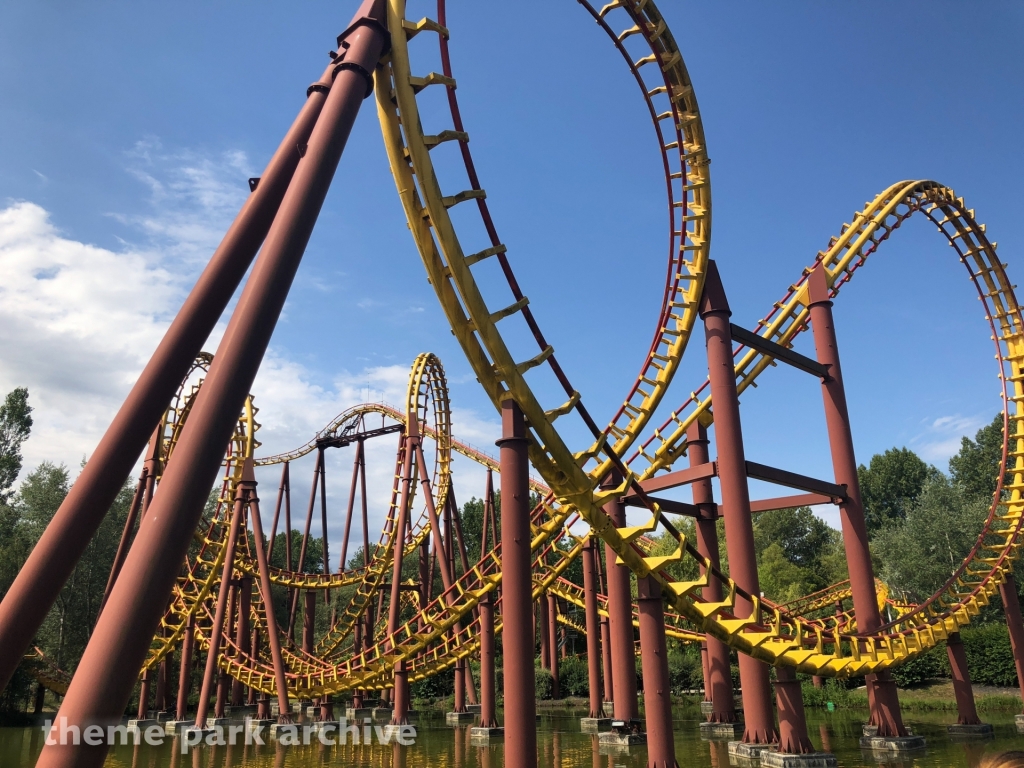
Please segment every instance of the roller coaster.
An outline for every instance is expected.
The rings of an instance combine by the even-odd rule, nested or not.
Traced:
[[[948,640],[997,596],[1017,604],[1011,570],[1021,544],[1023,474],[1024,321],[1006,270],[973,210],[947,186],[927,180],[894,183],[855,212],[751,330],[734,324],[711,252],[711,177],[700,111],[679,46],[652,0],[616,0],[600,9],[580,0],[581,9],[606,35],[634,78],[650,116],[666,182],[667,273],[654,334],[621,405],[603,427],[589,411],[535,317],[488,206],[459,104],[444,0],[428,9],[400,0],[368,0],[341,36],[326,73],[309,89],[305,106],[194,292],[58,516],[0,608],[0,647],[23,654],[28,641],[9,628],[13,616],[30,626],[39,611],[24,596],[52,594],[55,578],[32,569],[58,555],[75,560],[69,530],[89,534],[88,505],[104,510],[148,439],[143,468],[97,629],[73,678],[32,654],[40,683],[67,697],[61,712],[82,720],[116,713],[141,678],[139,720],[153,707],[200,728],[231,705],[256,705],[259,718],[287,720],[295,702],[318,702],[318,720],[332,720],[336,699],[361,709],[374,695],[389,703],[396,725],[408,716],[408,684],[455,668],[457,714],[478,694],[467,660],[480,659],[481,726],[494,728],[494,636],[504,634],[505,724],[507,735],[529,737],[537,630],[547,665],[556,669],[556,622],[587,635],[592,719],[606,697],[623,723],[638,718],[635,687],[615,665],[632,663],[639,628],[651,766],[675,763],[648,679],[657,682],[666,637],[703,646],[710,722],[731,728],[737,719],[721,654],[738,651],[746,722],[742,743],[776,744],[781,752],[809,752],[802,712],[793,714],[793,671],[829,679],[868,676],[877,739],[908,739],[888,670]],[[915,605],[895,601],[871,572],[831,306],[872,255],[913,216],[928,218],[965,267],[991,330],[1003,404],[1003,451],[996,492],[974,548],[939,591]],[[451,330],[505,427],[498,458],[457,440],[443,364],[429,352],[415,359],[402,407],[370,402],[347,409],[300,448],[261,456],[252,381],[361,100],[372,96],[412,238]],[[737,398],[782,362],[820,379],[836,477],[822,480],[745,461]],[[817,503],[839,506],[851,579],[790,603],[778,605],[760,594],[750,536],[750,514]],[[386,525],[373,542],[368,531],[365,442],[398,436]],[[338,568],[331,568],[325,450],[355,446]],[[452,470],[453,453],[485,469],[484,496],[478,560],[470,560]],[[699,323],[703,322],[709,372],[674,409],[663,403]],[[313,480],[297,562],[292,554],[291,463],[313,454]],[[209,329],[263,242],[262,250],[217,356],[197,354]],[[445,94],[450,123],[426,134],[418,104],[427,89]],[[255,474],[282,469],[270,527],[264,530]],[[206,663],[196,719],[186,721],[190,669],[197,659]],[[98,764],[75,750],[46,747],[39,766]],[[801,491],[798,495],[750,501],[750,477]],[[362,562],[350,560],[356,496],[361,499]],[[719,564],[715,522],[724,517],[730,572]],[[807,330],[814,334],[816,358],[799,355],[792,345]],[[775,669],[780,729],[770,711],[768,667]],[[509,348],[525,335],[537,345],[524,359]],[[565,577],[578,558],[583,561],[584,586]],[[683,535],[678,515],[696,519],[696,537]],[[580,608],[587,625],[575,624],[558,605]],[[625,508],[642,510],[648,521],[627,526]],[[585,445],[565,442],[580,424],[590,437]],[[202,489],[219,471],[218,491],[209,504]],[[662,495],[689,485],[692,504]],[[441,71],[423,71],[415,62],[437,56]],[[675,542],[667,553],[654,554],[654,536]],[[537,478],[511,455],[523,446]],[[129,675],[113,669],[119,660],[138,660]],[[284,565],[271,566],[275,545],[285,547]],[[709,457],[708,430],[714,430],[717,459]],[[309,544],[322,546],[318,562],[310,563]],[[638,603],[630,595],[629,576],[638,579]],[[441,187],[459,173],[464,189]],[[312,534],[318,497],[322,531]],[[314,621],[320,603],[331,619]],[[513,567],[521,553],[529,573]],[[565,401],[547,402],[554,387]]]

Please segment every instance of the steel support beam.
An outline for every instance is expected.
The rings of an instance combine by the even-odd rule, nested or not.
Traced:
[[[730,574],[737,584],[750,595],[760,595],[741,425],[733,359],[733,347],[729,319],[731,313],[716,265],[710,260],[699,311],[704,322],[711,393],[714,405],[715,432]],[[767,665],[745,654],[739,654],[739,662],[745,726],[743,742],[757,744],[778,742],[778,734],[775,727]],[[734,612],[737,618],[748,618],[754,613],[751,601],[737,594]]]
[[[508,398],[502,402],[502,439],[496,442],[500,449],[501,519],[501,538],[503,654],[505,732],[506,744],[514,744],[516,749],[505,752],[505,765],[511,768],[537,768],[536,704],[535,698],[532,584],[528,443],[524,414],[514,400]]]
[[[854,609],[859,633],[869,634],[882,625],[878,606],[851,429],[832,313],[832,305],[823,265],[819,264],[808,277],[808,304],[817,360],[829,368],[829,375],[821,384],[825,415],[836,484],[846,487],[846,498],[839,503],[841,527],[848,565]],[[908,735],[902,721],[897,691],[888,670],[866,677],[871,707],[870,723],[878,727],[878,737],[902,737]]]

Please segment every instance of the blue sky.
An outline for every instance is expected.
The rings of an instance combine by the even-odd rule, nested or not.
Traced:
[[[50,4],[16,1],[0,5],[0,148],[0,386],[31,388],[39,425],[25,452],[30,465],[49,457],[75,466],[90,451],[177,307],[293,117],[357,3],[132,3]],[[1024,10],[1013,3],[720,3],[663,1],[660,6],[683,49],[701,109],[712,163],[713,254],[723,274],[737,324],[754,325],[857,208],[897,179],[933,178],[951,186],[974,207],[1015,275],[1019,233]],[[664,271],[664,197],[656,145],[634,82],[603,34],[571,0],[486,3],[451,0],[448,15],[459,98],[488,200],[525,292],[570,376],[599,421],[608,419],[628,389],[653,330]],[[268,451],[299,445],[343,407],[366,397],[399,400],[408,364],[421,350],[439,353],[451,378],[457,433],[486,447],[497,437],[497,421],[449,332],[409,237],[387,165],[372,102],[365,103],[256,386]],[[963,434],[971,434],[998,410],[996,368],[976,298],[952,252],[929,226],[914,221],[893,238],[845,290],[835,306],[859,457],[906,444],[943,469]],[[778,368],[743,400],[748,458],[819,476],[831,475],[816,383]],[[693,345],[667,406],[681,400],[702,379],[702,344]],[[480,474],[464,466],[462,498],[483,490]],[[432,4],[411,0],[409,16],[434,15]],[[331,497],[344,494],[345,470],[336,472]]]

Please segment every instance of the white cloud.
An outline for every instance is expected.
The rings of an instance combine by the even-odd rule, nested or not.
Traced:
[[[959,413],[936,418],[924,423],[921,431],[910,440],[910,447],[926,461],[945,471],[949,458],[960,450],[963,436],[973,438],[977,431],[988,423],[991,418],[981,415],[964,416]]]
[[[90,455],[248,192],[244,179],[253,174],[243,153],[226,153],[213,158],[186,151],[169,152],[151,139],[128,152],[128,171],[149,190],[149,212],[109,215],[135,235],[117,251],[80,242],[61,232],[47,211],[32,202],[18,201],[0,209],[0,384],[0,394],[20,385],[29,387],[35,427],[24,448],[26,472],[45,460],[65,463],[75,474],[83,457]],[[311,371],[290,358],[286,349],[271,348],[254,382],[263,455],[295,448],[305,443],[341,411],[360,402],[381,400],[402,408],[410,364],[370,367],[360,371]],[[389,435],[366,444],[372,542],[377,539],[390,495],[397,439]],[[328,495],[333,561],[337,559],[353,454],[350,450],[328,452]],[[492,452],[500,425],[456,405],[452,413],[456,436]],[[461,502],[484,491],[484,471],[465,460],[456,462],[457,496]],[[293,524],[299,528],[307,507],[312,459],[293,469]],[[264,505],[270,511],[279,474],[261,469]],[[221,323],[205,348],[214,351],[224,329]],[[363,539],[357,524],[352,533],[354,543]],[[370,299],[360,303],[371,309],[378,304]]]

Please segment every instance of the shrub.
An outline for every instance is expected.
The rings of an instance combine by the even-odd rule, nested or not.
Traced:
[[[589,673],[587,661],[581,657],[571,656],[560,660],[558,664],[560,685],[560,692],[562,696],[589,697]]]
[[[449,669],[425,679],[410,684],[410,693],[413,699],[428,700],[435,700],[454,695],[454,669]]]
[[[893,678],[899,687],[904,688],[921,684],[932,678],[944,675],[945,646],[937,646],[893,669],[892,674]]]
[[[668,664],[670,687],[673,692],[679,693],[685,690],[703,688],[703,672],[699,657],[697,658],[681,649],[672,648],[668,654]]]
[[[548,670],[539,667],[535,667],[535,684],[536,698],[539,700],[548,700],[552,698],[553,681],[551,674]]]
[[[972,681],[976,684],[1003,687],[1012,687],[1017,685],[1017,676],[1007,628],[1004,622],[995,622],[973,627],[965,627],[961,633]]]
[[[827,707],[828,703],[832,702],[836,708],[846,708],[866,704],[866,694],[862,692],[851,690],[844,681],[833,679],[826,679],[823,688],[819,689],[814,687],[810,679],[802,679],[802,689],[804,704],[808,707]]]

